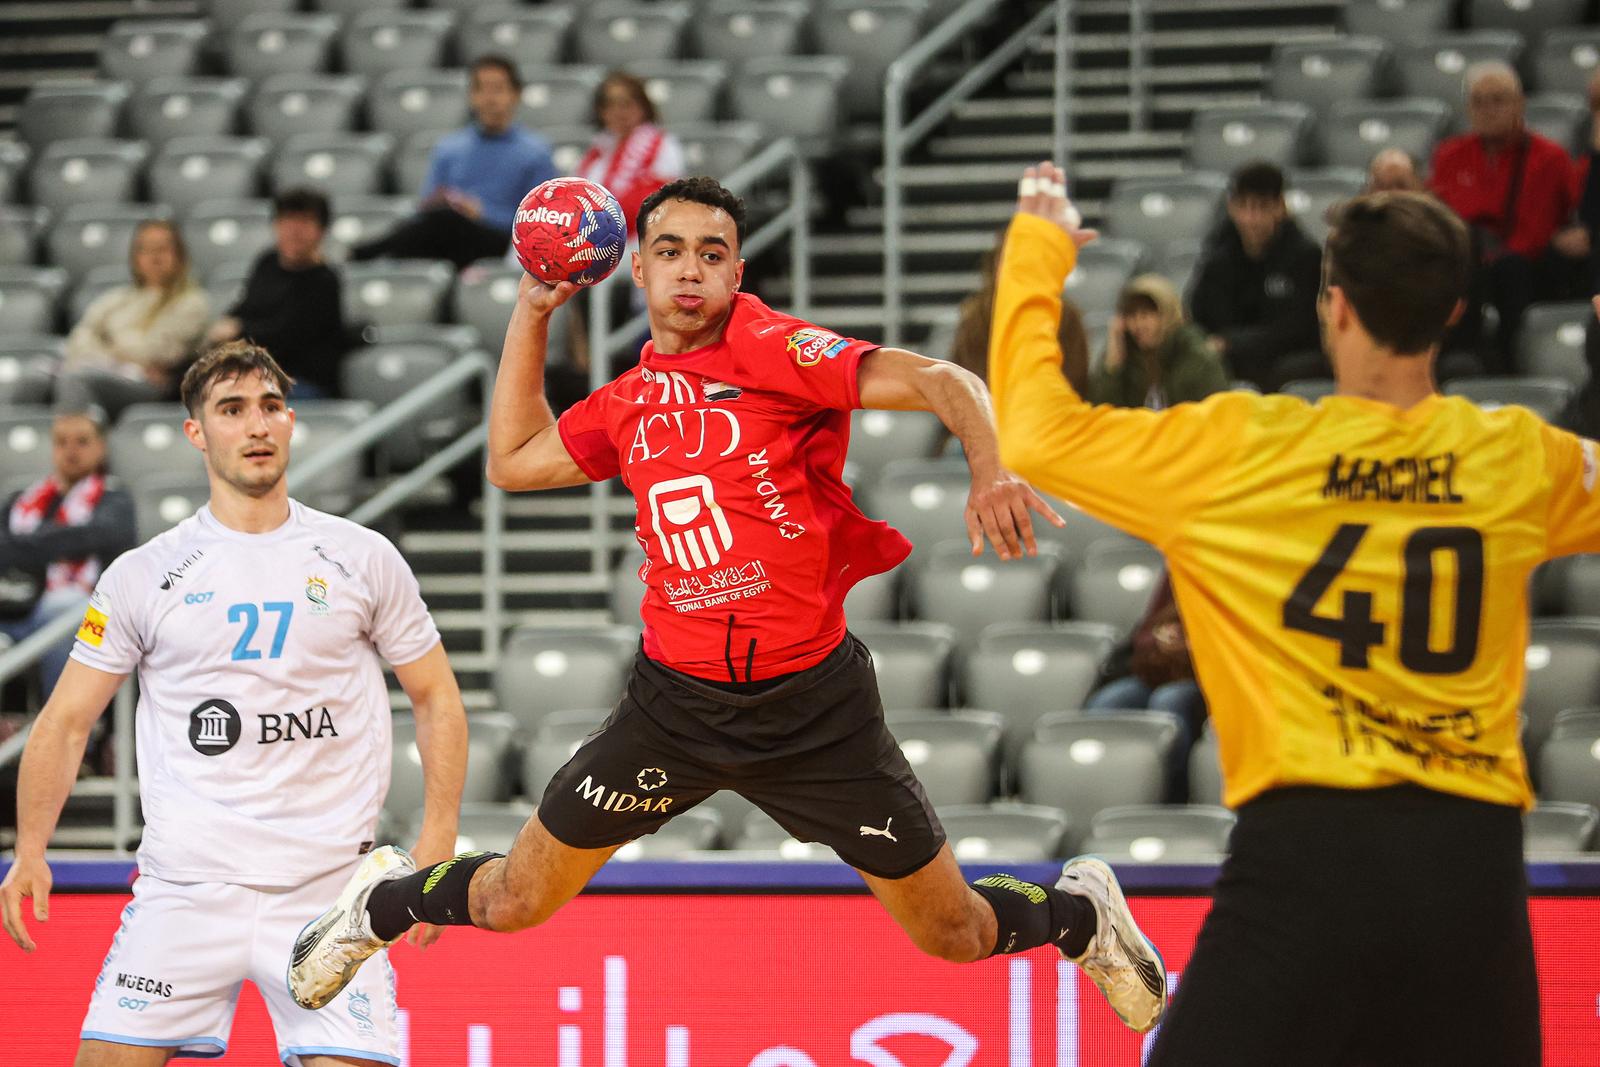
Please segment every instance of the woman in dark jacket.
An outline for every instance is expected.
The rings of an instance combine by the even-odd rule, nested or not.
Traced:
[[[1229,388],[1228,374],[1221,357],[1208,346],[1203,332],[1184,321],[1180,298],[1171,283],[1159,275],[1145,274],[1132,279],[1119,295],[1116,314],[1111,321],[1106,350],[1089,383],[1088,398],[1094,403],[1158,409],[1199,399]]]

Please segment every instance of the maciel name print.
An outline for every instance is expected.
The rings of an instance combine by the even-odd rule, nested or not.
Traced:
[[[1334,456],[1328,468],[1322,494],[1325,499],[1398,503],[1455,504],[1466,502],[1453,485],[1458,460],[1453,451],[1438,455],[1422,457],[1381,458]]]

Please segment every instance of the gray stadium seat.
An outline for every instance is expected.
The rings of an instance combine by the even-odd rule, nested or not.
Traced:
[[[434,149],[445,131],[424,131],[409,136],[402,141],[392,161],[392,167],[396,188],[404,195],[415,197],[419,195],[429,170]]]
[[[158,78],[145,83],[129,103],[127,110],[129,124],[133,132],[156,148],[172,138],[184,136],[226,136],[236,132],[241,107],[247,92],[247,81],[239,78]]]
[[[833,56],[759,57],[745,61],[729,82],[735,118],[761,123],[771,137],[794,136],[806,154],[821,155],[832,149],[841,121],[841,95],[850,64],[842,57]]]
[[[35,157],[30,176],[33,203],[56,212],[77,204],[130,202],[137,198],[138,180],[149,151],[143,142],[92,138],[72,138],[53,141],[43,146]]]
[[[605,73],[605,68],[595,65],[543,66],[535,64],[518,64],[523,82],[522,97],[517,120],[536,130],[567,126],[591,116],[594,95]]]
[[[886,464],[869,492],[865,494],[864,509],[870,515],[888,522],[903,533],[918,550],[926,550],[939,541],[966,535],[964,511],[971,484],[971,475],[962,459],[944,460],[900,460]]]
[[[510,778],[515,722],[508,716],[495,713],[481,713],[468,716],[468,766],[461,800],[464,805],[508,800],[512,794]],[[407,820],[420,813],[424,805],[424,783],[421,758],[416,742],[416,726],[414,716],[408,713],[395,713],[392,720],[391,779],[383,807]]]
[[[852,413],[849,461],[863,471],[868,480],[886,465],[894,460],[930,458],[938,446],[945,440],[947,432],[938,417],[929,412],[874,410],[859,410]]]
[[[1298,102],[1324,114],[1336,101],[1369,99],[1378,95],[1383,86],[1390,54],[1389,46],[1382,39],[1353,36],[1279,44],[1274,48],[1268,76],[1268,93],[1272,99]]]
[[[0,205],[0,266],[25,266],[34,263],[37,259],[42,236],[48,226],[49,212],[42,208],[32,207],[15,207]]]
[[[1445,30],[1449,23],[1455,0],[1347,0],[1343,12],[1345,27],[1353,34],[1366,35],[1394,41],[1425,39]]]
[[[938,814],[956,859],[966,864],[991,861],[1016,862],[1048,862],[1066,858],[1072,851],[1071,828],[1066,814],[1058,809],[1012,802],[997,802],[985,805],[959,805],[939,809]]]
[[[1590,116],[1584,97],[1575,95],[1542,93],[1528,98],[1525,110],[1525,123],[1530,130],[1552,140],[1574,156],[1580,157],[1587,153]]]
[[[1144,543],[1103,542],[1091,546],[1070,580],[1072,617],[1111,625],[1120,637],[1129,634],[1144,615],[1164,569],[1164,560],[1156,549]]]
[[[65,318],[69,329],[82,318],[91,302],[108,291],[128,284],[130,279],[127,266],[123,264],[107,263],[92,269],[74,288],[64,304]]]
[[[1062,568],[1063,576],[1072,568],[1081,563],[1091,546],[1100,543],[1141,543],[1130,535],[1056,498],[1045,497],[1045,502],[1061,516],[1066,525],[1058,528],[1041,518],[1034,523],[1036,537],[1042,543],[1054,544],[1062,548]]]
[[[1325,397],[1334,395],[1336,391],[1336,383],[1331,379],[1301,379],[1285,383],[1280,391],[1287,395],[1298,397],[1310,404],[1314,404]]]
[[[850,69],[842,89],[847,112],[853,116],[876,116],[882,114],[886,71],[890,65],[916,43],[928,12],[928,0],[824,0],[812,22],[819,51],[824,54],[842,56],[850,61]]]
[[[206,200],[197,204],[189,211],[182,225],[182,232],[196,276],[204,277],[223,264],[236,261],[251,262],[263,251],[274,244],[271,202],[263,200]]]
[[[1541,800],[1575,802],[1600,807],[1600,710],[1588,707],[1568,709],[1556,716],[1548,737],[1538,749],[1536,767]]]
[[[0,484],[15,489],[22,483],[42,477],[52,471],[52,443],[51,439],[53,416],[49,409],[41,406],[34,408],[20,407],[20,401],[7,400],[0,408]]]
[[[259,195],[262,169],[272,149],[268,141],[258,137],[179,137],[166,142],[149,165],[148,180],[152,199],[184,208],[209,199],[250,199]]]
[[[609,709],[581,708],[551,712],[530,729],[526,720],[522,722],[525,736],[529,735],[523,751],[522,780],[524,794],[536,803],[554,775],[593,732],[600,727],[609,713]]]
[[[989,628],[958,662],[959,706],[982,707],[1000,712],[1007,721],[1007,753],[1016,753],[1042,714],[1079,708],[1098,681],[1099,675],[1113,649],[1114,635],[1109,627],[1088,623],[1069,623],[1046,626],[1007,623]]]
[[[1529,37],[1575,25],[1583,21],[1589,3],[1583,0],[1467,0],[1465,7],[1465,23],[1474,29],[1495,29],[1513,31]]]
[[[889,726],[909,764],[921,782],[930,802],[939,810],[949,805],[985,804],[994,794],[998,777],[1003,723],[995,712],[962,710],[947,712],[902,713],[888,715]]]
[[[612,570],[608,604],[612,619],[615,623],[631,626],[642,626],[641,606],[646,587],[637,574],[645,559],[642,550],[635,544],[622,552]]]
[[[349,252],[358,244],[375,239],[387,233],[414,213],[416,201],[408,196],[355,196],[341,198],[331,205],[331,217],[327,235],[327,251],[336,259],[348,258]]]
[[[315,456],[327,450],[371,419],[375,406],[364,400],[321,400],[290,399],[297,416],[290,446],[293,459],[289,473],[290,491],[319,509],[337,514],[348,510],[354,505],[362,477],[364,456],[358,453],[340,462],[309,485],[297,479],[296,466],[301,470]]]
[[[655,832],[635,839],[625,844],[613,854],[613,861],[658,860],[680,858],[686,853],[703,851],[714,848],[722,833],[723,821],[718,811],[703,804],[697,807],[678,813]]]
[[[755,153],[763,138],[760,124],[752,122],[729,122],[713,124],[687,125],[673,130],[684,150],[686,166],[690,173],[701,173],[724,178]]]
[[[1111,236],[1138,241],[1155,251],[1178,240],[1201,240],[1214,225],[1222,209],[1227,184],[1224,176],[1208,173],[1193,173],[1178,176],[1118,179],[1104,208],[1106,228]]]
[[[540,132],[550,144],[552,161],[557,173],[572,173],[576,171],[584,155],[594,139],[595,132],[592,127],[579,126],[550,127]]]
[[[232,73],[255,79],[282,73],[313,73],[329,69],[335,39],[339,32],[340,19],[333,15],[261,11],[246,16],[229,32],[226,45],[228,66]]]
[[[300,0],[203,0],[201,11],[207,15],[214,29],[225,33],[235,28],[249,16],[258,13],[290,13],[301,7]]]
[[[1320,243],[1325,239],[1328,229],[1326,214],[1332,205],[1359,194],[1364,186],[1365,176],[1361,171],[1341,168],[1293,171],[1289,174],[1285,195],[1288,208],[1300,226],[1313,241]]]
[[[856,583],[846,596],[844,603],[845,616],[852,626],[861,622],[885,622],[895,620],[899,614],[898,571],[892,571],[870,576]]]
[[[79,204],[66,209],[50,229],[47,239],[49,262],[65,269],[75,278],[85,276],[89,270],[110,260],[126,261],[133,233],[142,220],[154,218],[171,218],[170,210],[161,205],[127,204]]]
[[[22,104],[17,120],[17,133],[23,142],[36,148],[49,142],[69,138],[111,138],[117,136],[122,110],[129,95],[129,88],[120,82],[42,81],[34,84]]]
[[[455,274],[447,262],[426,260],[349,262],[344,268],[343,300],[346,319],[354,323],[396,324],[438,322],[442,318],[446,299]]]
[[[500,352],[508,322],[516,301],[523,270],[517,266],[506,266],[502,260],[485,260],[471,265],[457,275],[453,292],[451,317],[455,321],[469,324],[478,330],[486,350]]]
[[[947,626],[931,623],[876,623],[868,621],[852,625],[852,631],[871,653],[883,706],[887,709],[921,709],[945,706],[948,702],[950,655],[956,644],[955,633]]]
[[[27,145],[14,141],[2,141],[0,145],[0,207],[16,199],[31,153]]]
[[[252,264],[244,259],[222,261],[204,274],[204,286],[213,309],[224,312],[238,302],[242,297]]]
[[[1577,859],[1595,848],[1596,825],[1600,823],[1600,813],[1592,803],[1570,803],[1555,801],[1543,801],[1524,815],[1524,855],[1531,860]],[[1590,766],[1591,776],[1599,768]]]
[[[0,408],[16,408],[48,402],[52,397],[56,369],[62,358],[62,339],[52,336],[6,335],[0,342]]]
[[[258,82],[248,105],[250,126],[254,133],[280,141],[294,134],[336,134],[356,129],[368,80],[358,74],[288,73],[268,76]]]
[[[513,7],[499,4],[481,4],[474,0],[463,11],[456,38],[456,54],[462,62],[469,63],[477,56],[493,53],[514,57],[521,66],[547,66],[561,62],[566,54],[566,45],[575,12],[573,8],[555,5]]]
[[[1590,375],[1584,354],[1586,329],[1592,324],[1594,310],[1587,301],[1575,302],[1534,304],[1527,309],[1517,343],[1516,365],[1519,372],[1527,376],[1560,379],[1579,389]]]
[[[713,0],[701,9],[694,28],[695,46],[700,55],[733,64],[755,56],[787,56],[799,54],[810,7],[800,0]]]
[[[395,12],[414,6],[407,0],[311,0],[310,7],[315,10],[341,16],[346,18],[362,12],[379,10]]]
[[[1401,95],[1439,100],[1459,112],[1464,112],[1465,92],[1464,73],[1472,64],[1493,59],[1516,66],[1524,45],[1520,35],[1503,31],[1481,30],[1437,35],[1429,39],[1400,42],[1396,48],[1396,74]]]
[[[1593,619],[1535,619],[1526,653],[1527,677],[1522,709],[1525,722],[1524,745],[1529,754],[1539,753],[1560,713],[1568,709],[1593,707],[1600,692],[1600,621]]]
[[[698,123],[712,121],[718,113],[728,77],[728,64],[714,60],[658,60],[632,63],[629,70],[644,81],[647,93],[660,115],[663,125],[674,132],[685,123]]]
[[[1561,575],[1560,588],[1560,608],[1563,614],[1578,616],[1600,616],[1600,555],[1576,555],[1553,561],[1551,565],[1559,566]]]
[[[1092,819],[1087,837],[1080,846],[1084,852],[1099,856],[1114,864],[1129,863],[1193,863],[1216,862],[1228,852],[1228,837],[1236,820],[1231,812],[1219,806],[1150,804],[1112,807],[1101,810]]]
[[[522,828],[533,814],[534,805],[524,802],[509,802],[496,804],[462,804],[460,812],[456,844],[457,851],[484,850],[502,852],[509,852]],[[420,825],[414,823],[411,828],[413,837],[420,829]]]
[[[1321,129],[1325,162],[1330,166],[1365,170],[1378,152],[1389,147],[1400,148],[1425,165],[1432,156],[1433,148],[1445,131],[1451,115],[1450,105],[1432,99],[1406,99],[1389,101],[1347,101],[1334,104]]]
[[[209,486],[203,475],[178,475],[154,473],[130,483],[134,498],[137,535],[141,543],[167,530],[188,518],[209,500]]]
[[[693,9],[689,4],[668,0],[649,2],[631,2],[627,0],[601,0],[586,9],[574,32],[575,53],[581,61],[615,67],[624,67],[638,59],[671,59],[683,54],[683,34]]]
[[[1215,733],[1208,721],[1201,734],[1191,748],[1188,761],[1189,800],[1198,805],[1221,805],[1224,785],[1220,762],[1219,744]]]
[[[1307,104],[1289,101],[1209,107],[1197,112],[1190,129],[1188,162],[1195,169],[1229,172],[1250,161],[1265,160],[1283,168],[1292,167],[1306,159],[1313,122],[1313,111]]]
[[[101,75],[109,79],[122,80],[137,84],[161,77],[185,77],[196,72],[200,63],[201,49],[209,31],[205,20],[123,19],[113,24],[102,40],[99,52],[99,67]]]
[[[1540,40],[1530,59],[1534,85],[1542,93],[1557,93],[1570,94],[1581,99],[1587,98],[1589,83],[1600,66],[1600,29],[1570,25],[1565,29],[1552,30]]]
[[[1037,556],[1001,562],[990,552],[974,560],[966,540],[947,540],[934,545],[911,564],[907,579],[907,599],[913,618],[949,625],[963,645],[973,642],[988,625],[1004,622],[1047,622],[1051,617],[1053,585],[1059,565],[1058,549],[1053,544],[1042,545]]]
[[[340,38],[340,48],[344,69],[373,78],[392,71],[434,68],[442,65],[454,31],[456,17],[453,12],[434,10],[364,10],[349,17]]]
[[[1089,827],[1096,812],[1120,805],[1157,805],[1166,793],[1166,770],[1179,728],[1173,716],[1155,712],[1124,712],[1084,717],[1073,713],[1050,713],[1037,722],[1032,739],[1024,744],[1017,761],[1020,800],[1062,809],[1075,826]]]
[[[1136,241],[1108,237],[1099,239],[1082,248],[1076,265],[1065,281],[1064,295],[1075,303],[1086,314],[1111,314],[1115,312],[1117,300],[1124,285],[1137,273],[1145,257],[1144,246]]]
[[[1520,405],[1528,408],[1545,421],[1557,424],[1570,402],[1575,390],[1569,382],[1552,378],[1474,378],[1457,380],[1447,384],[1443,391],[1448,395],[1460,395],[1489,410],[1508,405]]]
[[[633,656],[617,637],[618,628],[563,629],[559,630],[520,627],[507,637],[494,681],[499,710],[513,714],[525,728],[533,725],[551,712],[612,707],[622,695],[625,675]]]
[[[1180,293],[1186,295],[1202,254],[1203,244],[1197,240],[1171,242],[1153,259],[1150,270],[1168,279]]]
[[[0,334],[19,336],[52,334],[56,332],[63,297],[69,280],[66,272],[58,268],[22,266],[0,268]]]
[[[189,483],[204,484],[205,473],[202,456],[185,438],[181,426],[188,415],[180,405],[168,403],[140,403],[127,407],[108,434],[108,451],[112,472],[131,485],[138,486],[148,481],[177,478]]]
[[[394,140],[386,134],[350,134],[299,134],[288,137],[280,144],[271,167],[272,184],[276,191],[305,184],[320,189],[336,203],[343,197],[371,195],[382,191],[387,160],[394,150]]]
[[[408,70],[388,72],[377,78],[368,97],[367,113],[373,128],[400,138],[425,130],[451,130],[465,125],[469,118],[467,99],[467,76],[465,70]]]
[[[773,853],[779,860],[830,860],[836,855],[827,846],[817,842],[803,842],[793,837],[772,818],[760,810],[752,810],[743,818],[732,846],[739,851]]]
[[[392,402],[454,362],[454,353],[446,346],[416,343],[368,346],[344,358],[339,368],[343,396],[366,400],[378,408]],[[434,401],[424,417],[417,418],[386,437],[379,447],[380,470],[410,469],[456,438],[465,429],[469,403],[465,388]]]

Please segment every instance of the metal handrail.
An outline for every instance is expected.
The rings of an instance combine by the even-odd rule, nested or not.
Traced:
[[[1149,88],[1148,83],[1149,51],[1147,35],[1149,24],[1149,13],[1147,9],[1147,0],[1130,0],[1129,17],[1129,114],[1130,129],[1134,132],[1141,132],[1149,127]]]
[[[911,121],[905,119],[905,98],[912,79],[941,52],[1003,4],[1006,0],[969,0],[888,66],[884,89],[884,343],[891,346],[901,344],[905,314],[903,303],[903,234],[904,192],[902,170],[907,152],[925,137],[961,103],[1031,47],[1035,38],[1053,21],[1057,29],[1054,123],[1058,165],[1068,167],[1066,78],[1068,65],[1066,38],[1072,0],[1056,0],[1039,11],[981,61],[971,67]]]

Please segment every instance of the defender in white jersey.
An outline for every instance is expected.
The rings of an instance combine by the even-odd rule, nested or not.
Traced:
[[[330,1010],[312,1012],[295,1005],[282,981],[294,937],[358,867],[394,864],[396,851],[371,848],[390,773],[391,713],[379,657],[390,662],[414,705],[426,793],[425,823],[414,852],[436,861],[452,855],[466,758],[466,723],[459,690],[414,577],[394,546],[377,533],[288,499],[285,477],[294,416],[285,399],[291,382],[263,348],[236,342],[208,353],[184,378],[185,434],[205,454],[212,498],[196,515],[113,562],[96,586],[69,664],[31,734],[20,771],[17,858],[0,889],[5,929],[26,951],[35,947],[21,916],[21,898],[32,897],[35,920],[46,920],[51,879],[43,852],[76,773],[89,729],[130,671],[140,673],[136,742],[145,830],[138,854],[139,878],[92,995],[76,1062],[82,1067],[146,1067],[180,1055],[222,1055],[242,980],[255,981],[271,1013],[281,1059],[292,1066],[400,1062],[393,973],[388,964],[365,970]],[[432,927],[415,940],[424,945],[438,935]]]

